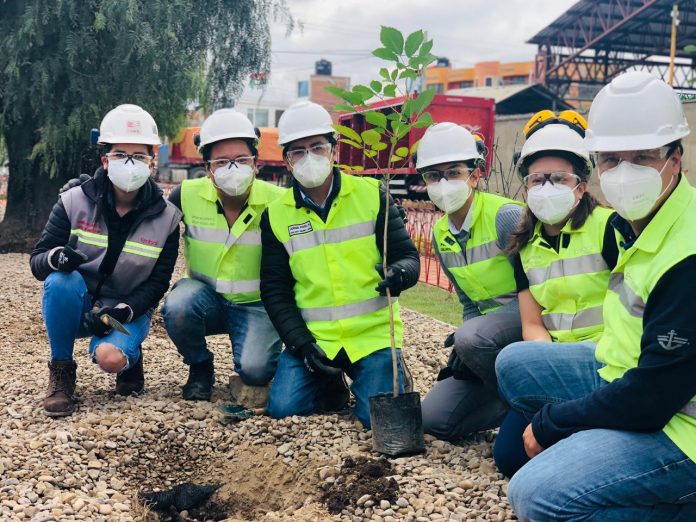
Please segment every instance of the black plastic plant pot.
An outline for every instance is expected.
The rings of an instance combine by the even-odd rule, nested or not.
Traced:
[[[395,397],[391,394],[374,396],[369,398],[369,406],[373,445],[373,449],[378,452],[392,457],[401,455],[421,453],[425,451],[420,395],[416,392],[410,392]]]

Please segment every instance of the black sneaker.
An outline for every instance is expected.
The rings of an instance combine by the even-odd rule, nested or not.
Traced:
[[[192,400],[209,401],[212,395],[213,387],[215,380],[214,369],[214,365],[212,360],[202,363],[189,366],[189,375],[187,383],[183,386],[182,396],[184,400]]]
[[[141,348],[141,354],[137,362],[132,366],[126,370],[119,373],[116,379],[116,393],[119,395],[126,396],[143,393],[144,384],[143,353]]]

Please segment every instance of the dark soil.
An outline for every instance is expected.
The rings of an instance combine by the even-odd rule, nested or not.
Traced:
[[[234,513],[241,513],[241,509],[239,512],[236,506],[229,502],[223,502],[211,501],[206,504],[198,508],[191,510],[186,520],[204,522],[211,521],[215,522],[224,520],[230,517]]]
[[[395,480],[387,477],[393,474],[391,463],[385,459],[368,459],[364,457],[352,458],[348,457],[343,464],[339,475],[334,483],[322,494],[320,501],[325,504],[330,513],[337,514],[349,506],[356,507],[358,499],[369,494],[375,502],[386,500],[392,503],[398,498],[399,487]]]

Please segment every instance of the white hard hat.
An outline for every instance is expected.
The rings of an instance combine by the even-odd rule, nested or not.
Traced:
[[[252,123],[246,116],[232,108],[223,108],[214,112],[205,120],[200,128],[198,150],[201,151],[204,146],[226,139],[243,138],[257,139],[254,127]]]
[[[321,135],[334,134],[333,122],[328,111],[321,106],[315,103],[307,101],[304,101],[294,104],[284,111],[278,122],[278,144],[282,146],[293,141],[307,137]]]
[[[644,71],[631,71],[616,77],[597,94],[590,108],[585,143],[586,148],[592,152],[611,151],[647,150],[661,147],[686,136],[690,132],[681,102],[674,90],[663,81]]]
[[[418,144],[416,169],[420,169],[443,163],[484,159],[479,152],[473,135],[465,128],[450,122],[436,124],[428,128]]]
[[[592,165],[589,152],[585,147],[582,136],[576,131],[564,124],[554,124],[547,125],[533,132],[525,142],[522,148],[520,157],[517,163],[518,174],[519,173],[525,159],[540,152],[544,152],[561,151],[571,153],[578,157],[587,165],[587,172],[588,176],[592,170]]]
[[[118,143],[133,144],[160,145],[160,140],[156,123],[150,114],[139,106],[131,104],[121,104],[107,113],[100,124],[98,144],[114,144]]]

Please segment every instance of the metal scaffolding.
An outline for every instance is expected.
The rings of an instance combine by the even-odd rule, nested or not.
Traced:
[[[543,84],[556,94],[569,101],[590,101],[600,88],[618,74],[627,70],[636,69],[648,70],[667,80],[669,72],[669,57],[673,6],[677,4],[679,12],[674,78],[674,89],[687,93],[696,94],[696,85],[691,81],[696,75],[696,54],[689,54],[683,49],[688,45],[696,45],[696,0],[580,0],[557,19],[527,42],[539,45],[534,72],[536,82]]]

